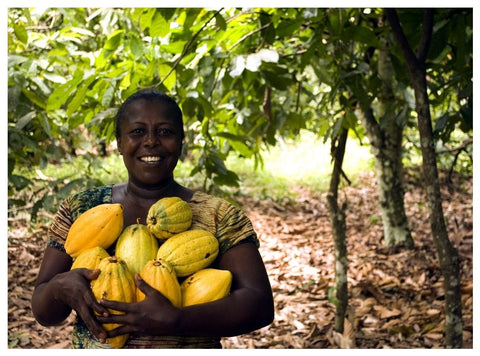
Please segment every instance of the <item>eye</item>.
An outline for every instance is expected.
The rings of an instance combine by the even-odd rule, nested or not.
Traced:
[[[144,130],[145,129],[139,128],[135,128],[131,130],[130,133],[131,134],[135,135],[139,135],[143,134]]]
[[[174,135],[174,133],[171,129],[165,128],[161,128],[157,130],[158,135],[161,136],[169,136]]]

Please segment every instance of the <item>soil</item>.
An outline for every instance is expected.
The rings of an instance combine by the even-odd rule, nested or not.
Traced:
[[[295,201],[256,200],[248,197],[239,197],[238,201],[251,219],[261,242],[260,250],[269,274],[275,301],[275,320],[271,325],[248,334],[222,339],[222,347],[231,349],[258,348],[302,349],[319,348],[331,349],[344,348],[444,348],[444,335],[445,319],[442,277],[431,233],[425,194],[416,177],[408,176],[405,182],[405,206],[415,244],[412,250],[385,247],[382,237],[383,231],[374,177],[366,172],[356,185],[343,187],[338,197],[347,203],[347,237],[349,305],[344,333],[334,332],[335,307],[329,295],[334,283],[334,255],[331,229],[325,195],[297,188]],[[9,219],[8,252],[8,347],[18,349],[71,348],[70,338],[74,313],[60,326],[44,327],[37,323],[31,312],[30,301],[46,241],[47,225],[37,224],[33,228],[28,222],[18,217]],[[442,181],[443,208],[450,238],[460,257],[463,324],[463,348],[473,348],[473,180],[454,176],[453,182]]]

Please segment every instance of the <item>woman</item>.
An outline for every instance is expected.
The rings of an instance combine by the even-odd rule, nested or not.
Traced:
[[[175,101],[163,93],[152,90],[143,90],[129,97],[120,108],[116,117],[116,136],[118,149],[123,158],[128,174],[128,182],[88,190],[67,198],[62,204],[49,231],[48,242],[32,298],[32,310],[38,322],[45,326],[56,325],[65,320],[73,309],[77,314],[73,335],[73,348],[91,348],[110,347],[105,339],[127,333],[130,335],[125,348],[177,348],[181,347],[210,348],[221,347],[220,338],[249,332],[272,323],[274,310],[272,292],[264,265],[258,250],[258,239],[250,222],[243,212],[224,200],[181,186],[175,181],[173,172],[180,156],[184,137],[182,113]],[[136,223],[138,218],[145,222],[149,207],[162,197],[177,196],[190,203],[193,213],[192,228],[199,228],[211,231],[219,240],[220,252],[214,264],[216,268],[230,270],[233,276],[230,296],[214,302],[182,308],[175,308],[163,295],[152,288],[136,274],[135,283],[147,295],[143,302],[130,304],[104,300],[97,301],[90,290],[90,281],[98,276],[99,270],[76,269],[70,270],[72,259],[65,251],[63,246],[70,225],[81,213],[94,206],[104,203],[121,203],[124,211],[124,227]],[[102,323],[117,323],[123,325],[107,333],[102,327]],[[109,314],[107,309],[115,309],[125,313],[121,315]]]

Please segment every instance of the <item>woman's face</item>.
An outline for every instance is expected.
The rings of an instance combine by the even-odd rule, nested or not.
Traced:
[[[123,157],[124,163],[128,171],[130,181],[139,186],[149,187],[162,185],[173,179],[173,171],[181,154],[182,142],[181,134],[182,128],[172,119],[166,115],[166,104],[161,102],[153,102],[142,99],[130,103],[123,120],[120,124],[120,135],[117,139],[118,148]]]

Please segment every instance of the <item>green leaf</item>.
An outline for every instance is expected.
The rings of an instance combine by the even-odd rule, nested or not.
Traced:
[[[341,37],[346,41],[354,41],[366,44],[366,45],[377,48],[379,47],[379,42],[377,37],[372,29],[362,26],[352,26],[345,29],[342,33]]]
[[[184,40],[176,40],[176,41],[168,43],[169,44],[162,44],[161,46],[161,50],[164,52],[175,54],[181,53],[183,50],[188,41]]]
[[[51,128],[51,126],[47,116],[46,117],[45,113],[41,113],[39,116],[40,123],[45,134],[51,139],[53,138]]]
[[[43,109],[45,108],[45,100],[37,95],[38,94],[32,91],[28,88],[22,88],[22,93],[33,103],[39,107]]]
[[[215,16],[216,25],[218,28],[218,29],[223,31],[227,28],[227,24],[223,16],[219,13],[218,12]]]
[[[220,132],[215,135],[217,136],[226,138],[235,151],[239,152],[243,157],[249,158],[253,155],[253,151],[244,143],[246,137],[242,136],[236,135],[226,132]]]
[[[155,15],[156,11],[156,9],[154,8],[149,8],[141,14],[139,21],[140,28],[144,31],[151,26],[153,16]]]
[[[85,178],[78,178],[69,182],[63,186],[58,190],[57,194],[62,197],[65,197],[69,195],[85,185]]]
[[[126,89],[130,87],[131,81],[131,72],[127,72],[122,79],[119,84],[119,88],[122,89]]]
[[[239,180],[240,180],[237,174],[230,170],[228,170],[225,174],[221,174],[214,176],[213,180],[216,184],[220,186],[224,185],[234,187],[239,187]]]
[[[18,39],[20,41],[25,44],[27,44],[28,40],[28,33],[26,29],[23,25],[17,24],[13,26],[15,35]]]
[[[166,36],[169,32],[170,28],[169,24],[164,18],[161,13],[157,12],[156,12],[151,23],[150,30],[150,35],[153,37],[162,37]]]
[[[36,111],[32,111],[23,116],[19,119],[18,120],[15,125],[16,129],[21,130],[35,117],[36,113]]]
[[[135,59],[139,59],[143,56],[144,52],[144,46],[142,41],[137,35],[132,33],[131,36],[129,43],[130,49]]]
[[[9,182],[13,184],[17,190],[21,190],[30,185],[34,183],[33,182],[24,176],[18,175],[13,174],[9,176]]]
[[[59,109],[68,99],[72,93],[76,90],[78,85],[81,81],[83,77],[83,71],[77,70],[74,75],[72,79],[64,84],[57,87],[49,97],[47,101],[47,108],[46,106],[47,111],[53,111]]]
[[[125,30],[121,29],[114,31],[108,38],[103,48],[107,51],[115,51],[119,47],[122,42],[124,33],[125,33]]]
[[[261,12],[260,15],[260,22],[262,26],[268,26],[262,30],[261,32],[263,39],[267,42],[265,43],[272,44],[273,46],[276,36],[276,31],[270,15],[265,12]]]
[[[29,60],[28,58],[24,56],[18,55],[13,54],[8,56],[8,68],[21,64]]]
[[[285,90],[291,86],[294,82],[290,74],[287,69],[271,63],[266,64],[264,63],[261,67],[261,71],[267,82],[273,87],[280,90]]]
[[[219,175],[227,175],[228,170],[227,169],[223,160],[214,153],[211,153],[207,156],[206,165],[209,168],[210,172],[215,173]]]
[[[280,22],[276,29],[275,28],[276,34],[276,36],[281,38],[293,36],[298,31],[304,20],[302,17],[298,17],[300,18],[292,19],[287,19],[284,21]]]
[[[109,83],[109,84],[101,97],[101,102],[102,106],[107,107],[112,101],[115,91],[115,85],[111,83]]]
[[[164,86],[170,91],[173,89],[176,82],[176,75],[175,71],[170,72],[171,68],[171,66],[167,64],[161,64],[159,67],[159,74]]]
[[[81,86],[76,92],[73,98],[68,105],[67,110],[66,112],[67,116],[71,116],[85,101],[85,97],[91,83],[96,79],[96,75],[92,75],[86,79],[82,84]]]

